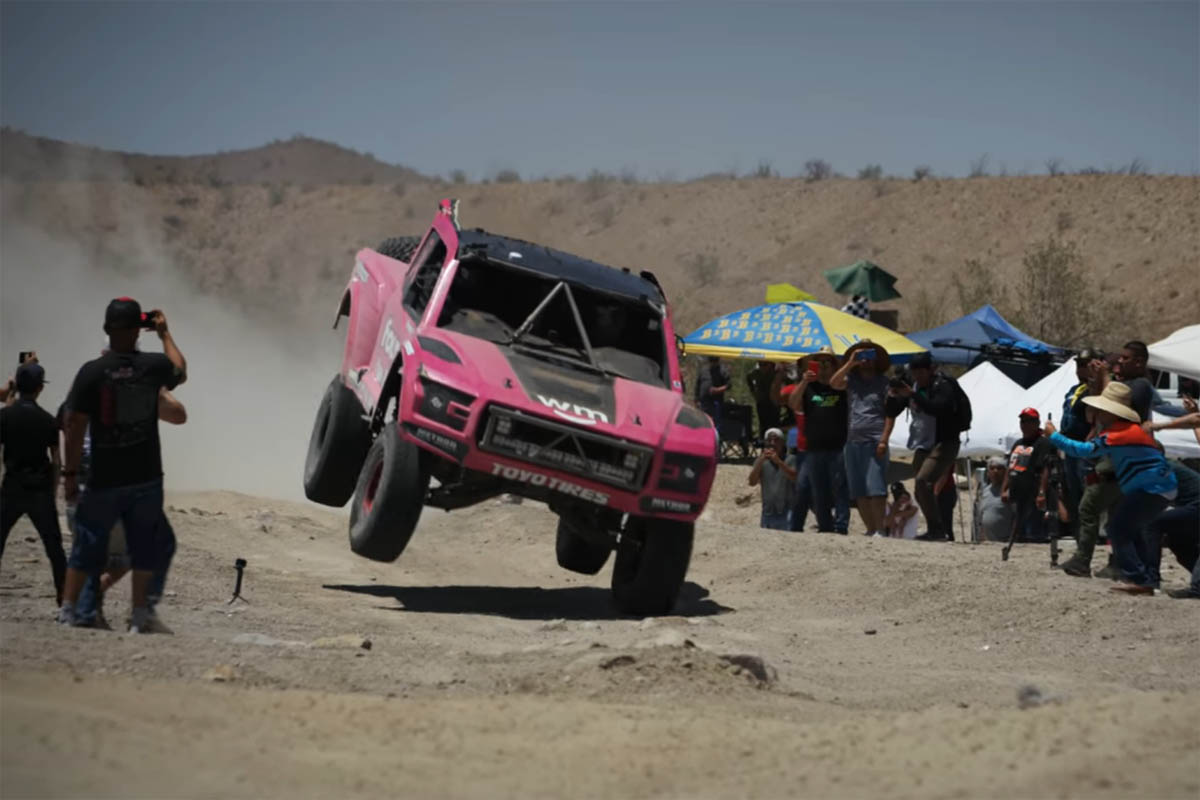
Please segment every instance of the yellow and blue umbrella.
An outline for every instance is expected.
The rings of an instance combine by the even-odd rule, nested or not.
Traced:
[[[869,339],[888,351],[893,363],[903,363],[926,348],[890,329],[824,305],[812,302],[789,302],[762,305],[721,316],[700,327],[684,338],[685,352],[690,355],[707,355],[727,358],[765,360],[784,362],[815,352],[823,347],[830,347],[835,354],[841,355],[858,341]]]

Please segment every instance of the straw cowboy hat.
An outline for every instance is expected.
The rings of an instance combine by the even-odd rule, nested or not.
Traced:
[[[884,347],[871,341],[870,339],[864,339],[857,342],[845,351],[843,358],[847,362],[852,359],[855,352],[864,349],[874,349],[876,352],[876,368],[878,372],[883,373],[889,369],[890,365],[890,356]]]
[[[837,369],[840,359],[829,346],[824,346],[815,352],[804,356],[801,360],[803,366],[807,367],[807,363],[811,360],[814,361],[827,360]]]
[[[1125,384],[1113,380],[1104,389],[1100,396],[1088,396],[1083,398],[1083,403],[1131,422],[1137,423],[1141,421],[1139,414],[1132,406],[1132,396],[1131,389]]]

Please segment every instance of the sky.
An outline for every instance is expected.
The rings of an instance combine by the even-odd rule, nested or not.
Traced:
[[[850,176],[866,164],[881,164],[887,174],[908,175],[920,164],[940,175],[962,175],[985,154],[989,171],[1044,173],[1047,159],[1060,158],[1068,168],[1115,167],[1139,158],[1154,172],[1196,174],[1200,169],[1200,2],[1071,2],[684,3],[680,2],[437,3],[5,2],[0,4],[0,123],[31,133],[119,150],[160,154],[197,154],[254,147],[298,133],[324,139],[435,175],[461,169],[476,180],[512,168],[525,177],[630,171],[645,179],[685,179],[713,172],[750,172],[763,162],[783,175],[800,174],[809,159],[823,159]]]

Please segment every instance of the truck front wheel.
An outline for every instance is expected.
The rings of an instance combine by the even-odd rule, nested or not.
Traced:
[[[351,549],[354,553],[373,560],[391,562],[398,558],[405,548],[419,520],[430,478],[419,448],[399,437],[395,423],[391,422],[384,427],[369,449],[356,485],[351,512],[349,535]]]
[[[658,519],[630,517],[618,545],[611,581],[613,602],[620,612],[635,616],[652,616],[669,614],[674,606],[688,569],[694,537],[694,524]]]

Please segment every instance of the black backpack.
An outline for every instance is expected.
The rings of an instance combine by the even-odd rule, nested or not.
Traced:
[[[960,433],[970,429],[972,421],[972,408],[970,399],[954,377],[939,372],[937,378],[947,382],[951,385],[955,399],[953,416],[955,426]]]

